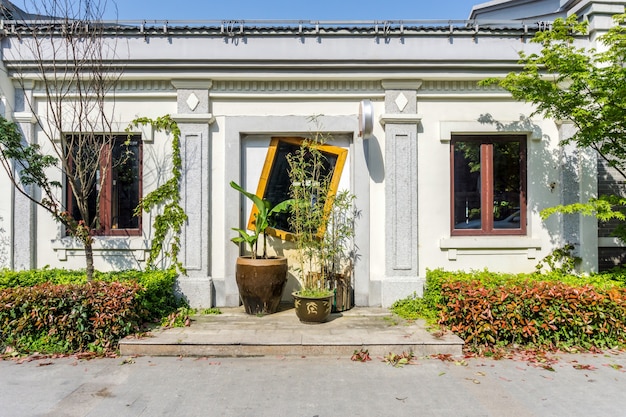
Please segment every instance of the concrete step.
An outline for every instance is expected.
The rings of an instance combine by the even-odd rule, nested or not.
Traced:
[[[137,355],[156,356],[207,356],[211,357],[254,356],[351,356],[355,350],[367,349],[371,356],[383,356],[389,353],[413,352],[417,357],[435,354],[447,354],[458,356],[462,354],[463,341],[452,333],[434,335],[427,331],[423,322],[408,322],[393,315],[386,309],[376,308],[356,308],[340,313],[333,314],[325,324],[304,324],[297,319],[293,308],[286,308],[275,314],[263,316],[246,315],[242,308],[222,309],[223,314],[193,316],[191,326],[182,328],[156,329],[144,338],[129,337],[120,341],[120,353],[125,356]]]

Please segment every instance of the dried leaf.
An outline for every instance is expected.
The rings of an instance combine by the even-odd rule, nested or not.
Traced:
[[[578,370],[593,370],[598,369],[594,366],[589,364],[577,364],[573,365],[573,367]]]

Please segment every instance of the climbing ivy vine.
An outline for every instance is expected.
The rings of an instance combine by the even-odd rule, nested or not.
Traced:
[[[134,214],[138,217],[144,210],[147,214],[158,207],[162,208],[160,213],[155,216],[152,227],[154,235],[151,242],[151,247],[147,265],[148,269],[154,269],[159,256],[170,259],[173,268],[177,268],[182,273],[186,275],[186,271],[178,257],[181,246],[180,238],[182,227],[188,218],[181,204],[180,190],[182,174],[182,161],[180,149],[180,130],[177,124],[168,114],[154,119],[143,117],[137,118],[131,122],[125,132],[130,133],[133,128],[149,125],[156,131],[162,131],[169,132],[172,137],[172,159],[171,178],[144,197],[136,208]],[[172,237],[170,241],[166,243],[168,236]]]

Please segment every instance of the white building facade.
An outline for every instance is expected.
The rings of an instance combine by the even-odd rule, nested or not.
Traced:
[[[181,129],[183,165],[182,204],[190,218],[184,228],[181,258],[188,274],[179,278],[180,289],[193,306],[234,306],[240,304],[235,278],[235,260],[241,250],[229,241],[236,234],[230,228],[245,225],[251,208],[228,184],[231,180],[255,191],[270,141],[274,137],[306,137],[317,131],[332,135],[332,144],[349,150],[339,187],[354,192],[361,215],[356,224],[357,261],[352,275],[356,306],[388,306],[396,300],[422,290],[426,269],[468,270],[473,269],[529,273],[544,256],[568,243],[573,243],[586,271],[598,270],[599,246],[618,247],[615,241],[599,236],[595,219],[554,217],[544,222],[538,217],[541,209],[598,195],[596,155],[559,146],[559,141],[571,133],[572,126],[532,116],[532,106],[512,100],[502,89],[479,86],[478,81],[517,70],[518,51],[538,51],[529,40],[553,18],[575,13],[591,20],[590,43],[611,25],[611,15],[624,12],[624,1],[491,1],[473,8],[468,22],[377,22],[340,24],[317,22],[209,22],[199,25],[135,24],[112,28],[106,35],[120,47],[117,56],[123,72],[110,102],[116,132],[121,134],[134,118],[172,115]],[[72,241],[49,215],[17,194],[3,173],[0,181],[0,266],[16,269],[51,267],[83,268],[85,259],[81,245]],[[27,72],[23,53],[17,55],[21,42],[5,21],[0,82],[4,115],[19,124],[27,142],[44,142],[33,112],[45,113],[45,92],[35,72]],[[508,214],[476,222],[471,211],[477,203],[484,212],[501,210],[485,199],[472,203],[476,177],[454,166],[467,145],[495,154],[505,143],[514,147],[519,187],[511,196],[490,195]],[[150,215],[144,215],[137,234],[96,236],[95,252],[96,270],[144,268],[152,234]],[[147,127],[135,130],[142,146],[142,196],[156,187],[171,155],[170,136]],[[359,115],[363,102],[372,104],[371,132],[361,133],[360,122],[370,114]],[[492,170],[480,178],[504,176],[494,161]],[[291,277],[285,300],[295,284]],[[280,242],[273,242],[274,250],[281,251]],[[17,83],[18,74],[30,82]],[[461,182],[460,175],[472,177]]]

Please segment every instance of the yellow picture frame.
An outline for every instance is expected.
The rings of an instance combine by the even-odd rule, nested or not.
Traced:
[[[283,178],[288,178],[288,174],[285,168],[285,161],[277,161],[277,158],[284,158],[283,151],[279,153],[279,148],[291,147],[298,149],[305,138],[301,137],[272,137],[268,149],[257,187],[256,195],[261,198],[270,200],[274,205],[290,198],[283,190],[284,198],[268,198],[268,190],[276,190],[275,184],[270,184],[274,168],[285,172]],[[329,192],[331,197],[336,195],[345,163],[348,155],[348,150],[337,146],[326,144],[321,144],[318,149],[325,154],[331,155],[336,158],[330,183]],[[285,230],[273,228],[268,228],[267,234],[285,240],[291,240],[291,234],[289,230]],[[255,215],[259,210],[253,205],[249,218],[247,226],[248,230],[254,230]],[[327,204],[332,204],[332,198],[328,198]],[[330,211],[330,206],[326,208]]]

